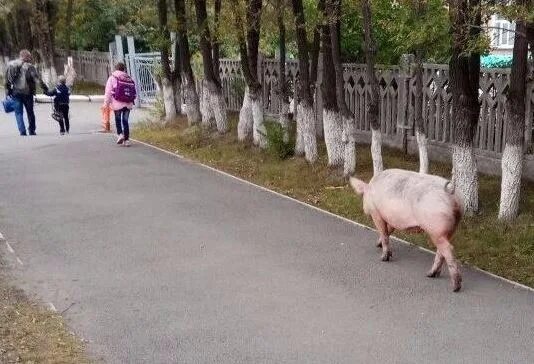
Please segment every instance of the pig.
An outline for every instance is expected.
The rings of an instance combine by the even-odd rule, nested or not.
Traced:
[[[368,183],[351,176],[349,180],[351,186],[357,194],[363,196],[363,209],[366,214],[371,216],[379,235],[377,247],[382,247],[382,261],[388,261],[392,257],[392,253],[389,242],[389,236],[396,230],[417,233],[425,232],[436,247],[434,263],[427,276],[432,278],[439,277],[443,263],[447,263],[453,291],[458,292],[461,288],[462,278],[453,254],[453,247],[450,242],[464,213],[463,202],[456,192],[452,183],[446,179],[436,176],[398,169],[390,169],[377,173]]]

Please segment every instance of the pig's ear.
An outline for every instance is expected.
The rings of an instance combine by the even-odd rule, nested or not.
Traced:
[[[362,195],[366,192],[368,185],[364,182],[356,178],[352,177],[350,177],[349,182],[352,187],[358,195]]]

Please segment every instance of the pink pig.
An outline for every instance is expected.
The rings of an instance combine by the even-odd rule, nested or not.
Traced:
[[[453,254],[453,248],[450,241],[464,213],[462,201],[454,191],[452,183],[441,177],[397,169],[389,169],[381,172],[374,176],[368,184],[354,177],[350,177],[350,184],[359,195],[363,195],[363,208],[365,213],[371,216],[380,235],[378,245],[383,251],[382,260],[387,262],[392,255],[389,243],[389,237],[395,230],[399,230],[418,233],[426,232],[437,249],[433,266],[426,276],[434,278],[440,275],[443,262],[447,262],[454,292],[460,291],[462,279]]]

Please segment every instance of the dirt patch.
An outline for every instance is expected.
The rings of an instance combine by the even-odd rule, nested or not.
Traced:
[[[42,305],[32,301],[20,290],[10,284],[8,276],[0,262],[0,363],[90,363],[84,353],[84,345],[75,335],[71,333],[60,315],[44,308]]]

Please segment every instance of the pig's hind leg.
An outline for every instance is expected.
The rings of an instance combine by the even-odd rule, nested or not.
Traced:
[[[386,225],[387,236],[389,237],[395,230],[391,225],[387,224]],[[378,248],[382,248],[382,243],[381,239],[379,239],[376,245]]]
[[[455,259],[453,252],[453,247],[447,238],[443,236],[433,240],[434,244],[436,245],[437,249],[446,262],[448,267],[450,277],[452,286],[454,292],[458,292],[461,288],[462,278]]]
[[[392,253],[389,244],[389,231],[387,223],[378,215],[372,214],[372,218],[375,225],[379,233],[379,240],[377,246],[382,248],[383,253],[381,257],[382,261],[389,261],[392,256]]]

